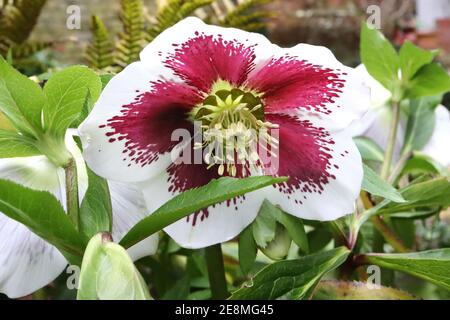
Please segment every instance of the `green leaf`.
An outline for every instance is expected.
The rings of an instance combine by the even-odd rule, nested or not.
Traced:
[[[35,130],[42,130],[41,117],[42,109],[46,102],[45,97],[39,85],[11,67],[0,55],[0,111],[4,113],[14,126],[23,133],[34,134]]]
[[[249,274],[253,267],[256,259],[257,253],[257,247],[253,235],[252,225],[248,226],[241,234],[239,238],[239,258],[240,266],[242,271],[245,275]]]
[[[398,73],[400,66],[400,59],[395,49],[390,42],[386,39],[382,33],[377,30],[372,28],[365,23],[363,23],[361,31],[361,43],[360,47],[361,53],[361,60],[367,69],[368,73],[385,87],[392,92],[394,91],[394,86],[398,81]]]
[[[93,104],[98,98],[102,88],[102,84],[98,75],[93,71],[86,67],[80,66],[74,66],[66,69],[53,75],[44,87],[44,92],[47,98],[48,102],[44,109],[45,129],[49,131],[58,137],[64,137],[66,131],[79,116],[83,109],[89,92]]]
[[[342,281],[329,280],[325,281],[321,281],[318,285],[314,293],[313,300],[418,300],[410,294],[397,289],[385,287],[373,284],[361,282],[348,282]]]
[[[383,213],[402,212],[417,208],[432,207],[441,207],[445,208],[450,206],[450,182],[449,178],[439,178],[410,185],[401,191],[402,197],[408,201],[405,203],[390,203],[383,211]]]
[[[364,170],[364,177],[362,185],[362,189],[368,192],[373,195],[382,197],[390,200],[394,202],[401,203],[405,202],[405,201],[399,191],[398,191],[388,183],[386,182],[380,177],[371,168],[364,164],[363,166]]]
[[[264,210],[269,213],[282,225],[287,229],[289,235],[299,248],[302,252],[307,254],[309,251],[308,237],[307,237],[303,222],[302,220],[292,215],[285,213],[282,209],[266,200],[263,204],[261,210],[265,209]]]
[[[146,283],[134,265],[126,250],[120,246],[112,242],[109,234],[98,234],[91,239],[88,245],[84,256],[80,275],[78,292],[77,297],[78,300],[151,300]]]
[[[294,299],[308,299],[317,284],[324,275],[338,267],[345,261],[349,254],[349,250],[343,247],[332,250],[303,257],[297,260],[281,261],[269,265],[256,274],[254,278],[247,283],[240,289],[234,292],[230,299],[233,300],[270,300],[279,298],[289,293]]]
[[[434,174],[439,174],[442,170],[442,166],[430,157],[422,153],[418,152],[414,152],[412,158],[409,159],[405,165],[400,175],[403,176],[407,174],[425,174],[429,173]]]
[[[399,55],[400,57],[400,65],[402,72],[402,78],[406,81],[410,79],[424,66],[432,62],[434,58],[438,55],[439,51],[431,51],[425,50],[416,46],[410,41],[406,41],[401,48]]]
[[[443,67],[436,63],[432,63],[425,66],[418,71],[409,84],[409,87],[407,91],[407,97],[410,98],[415,99],[423,97],[432,96],[442,95],[449,91],[450,91],[450,77],[446,70]]]
[[[276,261],[285,259],[289,252],[292,242],[292,240],[287,230],[284,226],[277,222],[275,230],[275,235],[274,239],[267,244],[265,248],[261,248],[261,251],[269,258]]]
[[[384,160],[384,152],[382,148],[375,142],[372,139],[364,137],[357,137],[353,139],[359,150],[363,159],[367,161],[372,161],[383,162]]]
[[[419,100],[412,100],[410,104],[407,128],[405,135],[405,140],[403,149],[403,153],[423,149],[429,141],[435,129],[435,110],[442,99],[442,96],[423,98]]]
[[[107,181],[104,179],[99,177],[88,168],[87,167],[88,179],[88,188],[80,207],[80,231],[89,239],[101,232],[111,232],[112,228],[112,208],[109,189]]]
[[[404,272],[435,284],[448,290],[450,290],[450,249],[440,249],[436,250],[415,253],[399,254],[368,254],[357,258],[357,261],[361,261],[365,264],[375,264],[388,269]]]
[[[0,158],[5,158],[28,157],[41,155],[41,152],[37,149],[32,140],[13,132],[4,130],[0,130]]]
[[[189,190],[175,197],[154,212],[154,213],[142,220],[130,230],[121,241],[121,245],[128,248],[151,235],[161,230],[171,224],[193,213],[215,204],[220,203],[225,201],[271,185],[288,181],[285,177],[277,178],[265,176],[261,177],[252,177],[244,179],[238,179],[226,177],[212,181],[208,184],[199,188]]]
[[[276,218],[272,211],[274,206],[268,201],[264,201],[261,207],[255,220],[252,225],[253,235],[257,245],[262,248],[265,248],[269,242],[273,240],[275,237],[276,222],[277,222]]]
[[[10,181],[4,180],[0,180],[0,211],[9,217],[23,224],[40,237],[52,244],[62,251],[81,256],[83,252],[85,241],[80,236],[64,211],[60,203],[54,196],[47,192],[41,191],[36,191]]]
[[[325,248],[333,239],[333,235],[328,228],[326,228],[323,226],[319,226],[307,234],[309,246],[309,250],[312,254],[313,253],[317,252]]]

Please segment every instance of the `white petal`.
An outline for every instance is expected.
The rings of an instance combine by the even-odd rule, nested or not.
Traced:
[[[42,191],[47,191],[51,193],[63,204],[65,203],[64,174],[64,170],[55,166],[44,156],[37,156],[33,157],[19,158],[0,159],[0,178],[12,181],[23,185],[30,188]]]
[[[296,57],[300,60],[305,60],[310,63],[335,70],[340,70],[341,73],[340,78],[345,81],[342,91],[332,104],[327,107],[333,112],[328,116],[318,115],[326,120],[328,131],[334,131],[346,128],[355,120],[360,120],[369,109],[370,105],[370,89],[364,82],[363,78],[359,72],[352,68],[347,67],[337,60],[331,51],[324,47],[308,45],[309,44],[300,44],[292,48],[283,50],[283,52]],[[302,114],[302,110],[298,110]]]
[[[109,183],[113,212],[113,237],[116,242],[119,242],[123,237],[134,225],[147,216],[149,211],[146,207],[142,192],[135,185],[115,182],[110,181]],[[158,244],[158,235],[153,235],[144,240],[132,247],[127,250],[134,261],[149,255],[152,255],[156,252]]]
[[[304,193],[298,190],[291,194],[286,194],[273,187],[270,191],[266,193],[267,199],[274,204],[279,205],[288,213],[301,218],[310,220],[327,221],[334,220],[354,212],[355,208],[355,202],[359,195],[363,176],[362,160],[360,154],[349,133],[345,131],[339,131],[331,135],[336,144],[328,147],[333,149],[332,154],[332,163],[338,165],[339,169],[332,166],[329,172],[337,178],[331,179],[328,184],[324,185],[324,189],[321,194],[317,193]]]
[[[430,140],[427,144],[422,151],[429,156],[437,161],[442,165],[446,167],[450,165],[450,150],[448,146],[450,139],[450,112],[443,106],[441,105],[437,107],[435,114],[436,116],[436,122],[434,131],[432,136]]]
[[[143,92],[148,92],[151,88],[150,82],[160,80],[163,78],[171,78],[171,72],[161,64],[150,67],[141,62],[137,62],[130,65],[111,80],[103,91],[93,110],[88,117],[81,125],[79,129],[80,136],[82,140],[84,152],[84,158],[91,169],[99,175],[108,179],[126,182],[133,182],[142,181],[151,178],[167,167],[170,163],[170,154],[163,156],[159,160],[143,167],[133,162],[129,167],[130,161],[123,161],[126,140],[117,140],[111,144],[110,139],[106,134],[109,130],[108,127],[100,128],[100,126],[106,124],[108,120],[115,116],[119,115],[123,106],[132,103],[137,95],[136,91]]]
[[[371,91],[371,104],[372,108],[375,108],[383,106],[391,99],[392,95],[389,90],[388,90],[383,86],[369,74],[365,66],[361,64],[354,70],[363,78],[365,85],[369,87]]]
[[[34,234],[21,224],[11,219],[0,213],[0,291],[11,298],[19,298],[30,294],[47,285],[59,276],[67,264],[66,260],[58,250]]]
[[[194,17],[188,17],[167,29],[156,38],[141,52],[140,57],[141,61],[147,65],[151,66],[156,64],[161,65],[167,57],[167,53],[174,53],[174,44],[181,44],[196,36],[196,33],[210,35],[220,36],[226,41],[235,40],[243,44],[250,46],[256,45],[254,49],[256,57],[255,63],[258,67],[258,64],[264,62],[268,59],[280,49],[278,46],[274,45],[264,36],[260,34],[248,32],[234,28],[227,28],[205,24],[201,19]]]
[[[256,191],[245,195],[245,199],[238,199],[235,206],[232,202],[228,205],[225,203],[208,208],[208,216],[202,220],[202,213],[200,213],[196,220],[195,227],[193,222],[194,214],[188,218],[182,219],[175,223],[164,229],[180,246],[193,249],[202,248],[231,240],[241,233],[256,217],[264,198],[264,192]],[[169,176],[166,172],[142,185],[145,199],[150,212],[153,212],[170,199],[174,197],[172,193],[168,191],[169,185],[167,183]]]

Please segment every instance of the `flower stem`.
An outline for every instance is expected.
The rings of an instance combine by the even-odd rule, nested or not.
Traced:
[[[223,300],[229,297],[229,293],[227,287],[222,250],[220,244],[215,245],[205,249],[205,253],[206,259],[211,290],[212,294],[212,298],[215,300]]]
[[[371,221],[374,227],[383,237],[396,251],[401,253],[410,252],[410,250],[404,245],[402,241],[380,216],[372,216]],[[373,205],[372,201],[367,193],[368,192],[361,192],[361,199],[366,210],[367,209],[372,209]],[[380,251],[378,247],[376,251]]]
[[[74,224],[77,229],[79,225],[79,209],[78,186],[78,180],[76,164],[75,160],[72,158],[65,167],[66,196],[67,211],[68,215]]]
[[[395,146],[400,118],[400,112],[401,110],[399,102],[393,102],[393,114],[392,121],[390,127],[390,131],[384,160],[383,165],[381,171],[381,176],[385,181],[389,178]]]

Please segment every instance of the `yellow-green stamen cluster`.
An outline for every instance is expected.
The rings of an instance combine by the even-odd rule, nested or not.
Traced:
[[[264,107],[261,99],[257,94],[238,88],[234,88],[226,82],[218,82],[201,104],[194,108],[191,115],[193,121],[200,121],[202,125],[203,143],[196,142],[195,149],[207,150],[204,156],[204,161],[211,167],[218,165],[218,175],[223,175],[226,169],[227,173],[233,176],[237,174],[236,164],[248,164],[250,170],[257,169],[262,162],[257,149],[262,147],[272,155],[276,156],[274,150],[278,145],[278,141],[269,134],[269,129],[279,128],[278,126],[264,120]]]

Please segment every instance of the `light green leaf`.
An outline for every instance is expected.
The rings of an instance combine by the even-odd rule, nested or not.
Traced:
[[[256,259],[257,253],[257,247],[253,235],[252,225],[248,226],[241,234],[239,238],[239,252],[238,250],[240,266],[242,271],[245,275],[249,274],[253,267]]]
[[[288,214],[278,207],[266,200],[263,205],[262,208],[268,212],[282,225],[287,229],[289,235],[303,253],[307,254],[309,251],[308,237],[307,237],[303,222],[302,220],[292,215]]]
[[[383,162],[384,160],[384,152],[380,146],[377,143],[370,139],[365,137],[357,137],[353,139],[359,150],[363,159],[367,161],[372,161]]]
[[[262,205],[256,218],[252,225],[253,235],[256,243],[260,248],[265,248],[269,242],[273,240],[275,237],[276,222],[277,222],[276,218],[272,211],[273,211],[273,206],[269,201],[264,201],[263,205]]]
[[[389,269],[404,272],[430,282],[435,284],[448,290],[450,290],[450,249],[440,249],[436,250],[413,253],[401,254],[368,254],[357,258],[357,261],[360,261],[365,264],[374,264]]]
[[[252,177],[244,179],[238,179],[226,177],[217,180],[213,180],[208,184],[199,188],[189,190],[177,196],[158,209],[152,214],[142,220],[130,230],[121,241],[121,245],[128,248],[173,223],[193,213],[213,205],[248,193],[271,185],[287,181],[286,177],[277,178],[266,176],[260,177]]]
[[[362,189],[368,192],[373,195],[382,197],[390,200],[394,202],[401,203],[405,202],[405,201],[399,191],[398,191],[388,183],[386,182],[380,177],[371,168],[364,164],[363,166],[364,170],[364,177],[362,185]]]
[[[41,191],[36,191],[10,181],[4,180],[0,180],[0,211],[9,217],[23,224],[39,236],[55,246],[62,251],[81,256],[84,248],[85,242],[80,236],[64,211],[60,203],[54,196],[47,192]]]
[[[435,126],[435,110],[442,99],[442,96],[423,98],[419,100],[412,100],[410,104],[407,128],[405,135],[405,140],[403,150],[403,152],[409,152],[415,150],[420,150],[426,146],[434,132]]]
[[[317,284],[324,275],[338,267],[345,261],[349,254],[349,250],[343,247],[332,250],[303,257],[297,260],[292,260],[277,262],[269,265],[256,274],[254,278],[247,283],[240,289],[234,292],[230,299],[233,300],[269,300],[276,299],[288,294],[296,299],[308,299]]]
[[[277,222],[275,230],[275,235],[274,239],[267,244],[265,248],[261,248],[261,251],[269,258],[276,261],[280,260],[285,259],[289,252],[292,242],[292,240],[287,230],[284,226]]]
[[[82,111],[88,95],[89,94],[91,98],[91,103],[95,102],[101,93],[102,85],[100,78],[95,72],[86,67],[80,66],[74,66],[66,69],[53,75],[44,87],[44,92],[48,101],[44,109],[44,121],[45,129],[50,132],[59,137],[63,137],[66,131],[79,116]]]
[[[35,131],[42,129],[41,118],[42,109],[46,102],[45,97],[39,85],[11,67],[0,55],[0,111],[4,113],[14,126],[21,132],[34,135]]]
[[[107,181],[104,179],[99,177],[88,168],[87,169],[89,182],[87,191],[80,206],[80,231],[89,239],[101,232],[110,232],[112,229],[112,208],[109,189]]]
[[[408,98],[416,99],[424,97],[442,95],[450,91],[450,76],[447,72],[443,67],[436,63],[432,63],[425,66],[418,71],[409,84],[409,87],[406,94]]]
[[[363,23],[361,31],[361,43],[360,47],[361,53],[361,59],[370,75],[383,85],[386,88],[392,92],[394,91],[395,84],[398,83],[398,73],[400,66],[400,59],[395,49],[389,41],[384,36],[380,31],[372,28],[365,23]]]
[[[441,207],[445,208],[450,206],[450,182],[449,178],[439,178],[410,185],[401,191],[402,197],[408,201],[405,203],[392,203],[382,210],[383,213],[402,212],[417,208],[432,207]]]
[[[420,174],[427,173],[438,174],[443,170],[442,166],[430,157],[422,153],[418,152],[414,152],[412,157],[408,160],[404,167],[400,176],[408,174]]]
[[[109,235],[105,234],[98,234],[92,238],[88,245],[84,256],[80,275],[78,292],[77,297],[78,300],[152,300],[146,284],[139,272],[134,265],[126,250],[120,246],[112,242]]]
[[[439,52],[437,51],[431,51],[425,50],[416,46],[410,41],[406,41],[401,48],[400,53],[400,64],[402,72],[402,78],[406,81],[410,79],[416,74],[419,69],[428,64],[432,62]]]
[[[313,299],[316,300],[418,300],[410,294],[397,289],[361,282],[348,282],[342,281],[329,280],[325,281],[321,281],[315,290]]]
[[[4,130],[0,130],[0,158],[5,158],[28,157],[40,155],[42,154],[35,146],[33,140],[13,132]]]

